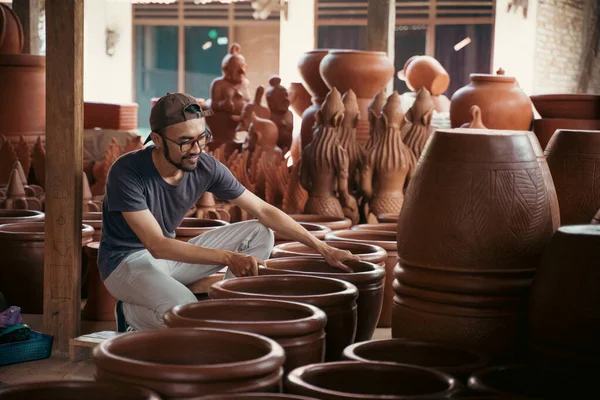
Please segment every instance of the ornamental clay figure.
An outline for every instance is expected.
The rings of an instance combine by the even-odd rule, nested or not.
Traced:
[[[274,76],[269,79],[270,86],[266,92],[266,100],[271,113],[270,119],[276,124],[279,134],[277,144],[284,152],[290,149],[292,141],[293,125],[293,113],[289,110],[290,104],[289,95],[287,89],[281,85],[281,78],[278,76]]]
[[[404,137],[404,141],[414,154],[417,160],[418,160],[430,136],[430,127],[433,114],[435,107],[429,91],[425,88],[421,88],[417,94],[416,100],[406,114],[406,118],[412,125]]]
[[[359,145],[356,139],[356,129],[360,118],[360,114],[356,95],[351,89],[343,95],[342,100],[345,108],[344,117],[340,131],[340,144],[348,154],[349,162],[349,179],[348,186],[351,193],[356,197],[359,185],[359,172],[365,156],[363,147]]]

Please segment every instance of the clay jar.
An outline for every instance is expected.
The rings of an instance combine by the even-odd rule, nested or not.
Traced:
[[[364,223],[366,224],[361,224],[355,225],[351,227],[351,230],[357,230],[378,231],[391,231],[396,232],[397,228],[397,223],[378,223],[370,224]]]
[[[45,215],[42,211],[28,210],[24,210],[0,209],[0,225],[7,224],[17,223],[34,222],[40,222],[44,221]]]
[[[542,170],[527,132],[462,129],[435,130],[423,154],[407,192],[398,223],[398,265],[396,273],[392,336],[427,341],[448,341],[484,352],[494,358],[514,355],[523,336],[528,291],[541,256],[553,233],[552,209]]]
[[[225,299],[203,301],[175,307],[165,314],[165,324],[169,327],[185,327],[216,328],[256,333],[271,338],[281,345],[285,351],[286,359],[283,369],[286,373],[298,367],[313,363],[323,362],[325,354],[325,334],[324,329],[327,322],[327,318],[324,312],[318,308],[308,304],[282,301],[254,299]]]
[[[477,105],[481,108],[482,122],[488,129],[528,131],[533,119],[533,110],[531,101],[527,94],[520,88],[514,77],[505,75],[501,68],[496,75],[484,74],[470,74],[471,84],[457,90],[451,97],[450,112],[451,126],[455,128],[472,121],[472,116],[470,110],[473,105]]]
[[[385,268],[386,272],[383,304],[377,327],[387,327],[391,326],[391,315],[394,293],[392,284],[394,279],[394,268],[397,262],[396,239],[396,233],[391,231],[346,230],[334,231],[326,235],[326,240],[349,241],[375,245],[381,247],[386,251],[387,257],[385,261]]]
[[[283,348],[273,340],[263,336],[249,333],[219,329],[197,328],[171,328],[158,330],[126,333],[104,341],[93,349],[93,357],[96,368],[96,380],[138,385],[154,390],[162,396],[173,399],[228,392],[280,392],[283,362],[285,357]]]
[[[312,223],[300,222],[299,224],[303,227],[318,239],[323,240],[327,233],[331,232],[331,229],[325,226]],[[291,242],[294,240],[291,239],[278,232],[274,232],[275,241],[275,245]]]
[[[356,139],[359,144],[365,144],[369,138],[368,106],[377,93],[385,89],[389,81],[394,77],[394,65],[384,52],[347,50],[331,50],[322,60],[320,66],[320,72],[324,81],[330,89],[336,88],[339,92],[343,94],[352,89],[356,95],[361,117],[358,122],[356,133]]]
[[[338,230],[347,229],[351,227],[353,222],[348,218],[335,217],[322,215],[312,214],[289,214],[289,216],[297,222],[301,222],[312,223],[328,227],[332,230]]]
[[[266,260],[265,267],[259,270],[259,275],[286,274],[299,274],[340,279],[349,282],[356,286],[358,290],[357,309],[357,325],[355,341],[363,341],[372,339],[381,311],[383,300],[385,271],[382,267],[372,263],[362,261],[356,262],[346,262],[345,264],[353,270],[351,274],[329,265],[323,258],[292,257]]]
[[[544,150],[557,193],[560,210],[560,220],[563,225],[588,224],[598,210],[600,182],[596,177],[598,165],[600,161],[600,131],[557,130]]]
[[[258,393],[257,393],[248,393],[244,394],[224,394],[218,395],[204,396],[200,398],[188,400],[244,400],[249,399],[260,400],[264,399],[269,400],[319,400],[311,397],[299,396],[287,394]]]
[[[361,399],[367,400],[384,399],[394,400],[448,398],[452,397],[461,391],[463,387],[455,378],[445,373],[431,369],[421,367],[391,363],[369,363],[349,361],[320,364],[315,364],[299,368],[291,372],[286,379],[285,384],[286,392],[308,396],[313,396],[322,400]]]
[[[383,248],[371,244],[356,242],[331,240],[333,241],[325,241],[326,244],[337,249],[348,250],[353,254],[358,256],[360,260],[376,264],[383,267],[387,256],[386,252]],[[321,254],[314,249],[298,242],[292,242],[275,246],[271,254],[272,259],[287,257],[311,257],[324,258]]]
[[[184,218],[180,225],[176,229],[176,239],[182,241],[186,242],[193,238],[198,236],[204,233],[229,224],[228,222],[220,220],[208,219],[188,218]]]
[[[105,400],[109,399],[128,400],[161,400],[157,393],[142,387],[130,385],[123,385],[103,382],[87,381],[63,380],[61,381],[32,382],[8,385],[0,388],[0,397],[4,400],[77,400],[83,399],[90,400]]]
[[[402,364],[414,365],[431,368],[447,373],[460,379],[465,382],[471,373],[487,366],[488,358],[480,353],[448,343],[438,342],[427,342],[403,339],[385,339],[352,344],[343,351],[344,359],[355,361],[370,362],[392,362]]]
[[[5,4],[0,4],[0,53],[5,54],[18,54],[22,52],[24,45],[24,34],[22,25],[16,13]]]
[[[31,222],[29,223],[17,223],[1,225],[0,230],[0,282],[0,290],[6,298],[9,304],[19,305],[22,313],[31,314],[43,314],[44,286],[44,254],[45,222]],[[92,241],[93,230],[91,226],[82,224],[82,246],[86,245]],[[65,244],[64,247],[57,241],[57,251],[65,252],[72,251],[72,244]]]
[[[357,309],[356,300],[359,292],[355,286],[342,280],[322,277],[293,275],[273,275],[271,276],[258,276],[228,279],[214,283],[209,290],[209,298],[214,299],[235,298],[283,300],[311,304],[321,309],[326,313],[328,320],[325,330],[326,334],[326,361],[339,360],[342,352],[345,347],[354,342],[356,332],[357,316]]]

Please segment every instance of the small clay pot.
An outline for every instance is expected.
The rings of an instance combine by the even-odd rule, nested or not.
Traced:
[[[397,225],[399,215],[397,214],[382,214],[377,216],[377,219],[379,223],[396,223]]]
[[[244,332],[217,329],[199,328],[170,328],[166,329],[126,333],[104,341],[93,349],[93,357],[96,368],[96,380],[134,384],[146,387],[168,398],[183,398],[227,392],[280,392],[282,368],[285,357],[283,348],[273,340],[263,336]]]
[[[158,394],[146,388],[138,386],[101,382],[81,380],[58,380],[60,381],[31,382],[9,385],[0,387],[0,397],[4,400],[79,400],[83,399],[90,400],[105,400],[109,399],[128,400],[161,400]]]
[[[226,221],[210,219],[184,218],[180,225],[176,229],[176,239],[187,242],[187,241],[204,233],[218,228],[223,226],[230,225]]]
[[[285,349],[286,359],[284,366],[284,371],[288,372],[298,367],[313,363],[323,362],[325,354],[325,334],[324,329],[327,322],[327,318],[324,312],[318,308],[308,304],[293,302],[256,299],[225,299],[221,300],[211,300],[177,306],[166,313],[164,319],[166,325],[171,328],[184,327],[215,328],[250,332],[266,336],[278,342]]]
[[[234,394],[222,394],[218,395],[204,396],[199,398],[189,399],[187,400],[242,400],[251,399],[258,400],[262,399],[271,400],[319,400],[315,398],[285,394],[261,393],[241,393],[237,394],[233,393]]]
[[[357,307],[358,289],[353,285],[343,280],[322,277],[294,275],[274,275],[272,276],[258,276],[228,279],[214,283],[209,290],[209,298],[214,299],[235,298],[284,300],[311,304],[323,310],[327,315],[328,321],[325,329],[326,335],[326,361],[339,360],[342,352],[345,347],[354,342],[357,322]]]
[[[529,96],[532,102],[542,119],[547,118],[555,118],[583,120],[600,120],[600,95],[588,94],[541,94]]]
[[[351,230],[357,230],[378,231],[389,231],[396,232],[397,228],[397,223],[382,223],[372,224],[364,223],[366,224],[361,224],[355,225],[351,227]]]
[[[387,255],[386,251],[381,247],[370,244],[354,242],[336,241],[325,241],[326,244],[332,247],[343,250],[348,250],[353,254],[358,256],[360,260],[384,266]],[[323,258],[323,256],[314,249],[298,242],[292,242],[275,246],[271,254],[272,259],[288,257],[312,257]]]
[[[289,216],[297,222],[303,222],[312,223],[320,225],[325,226],[333,230],[349,229],[352,225],[352,221],[348,218],[343,218],[328,216],[313,214],[289,214]]]
[[[20,210],[4,209],[0,209],[0,225],[7,224],[15,223],[34,222],[40,222],[44,221],[45,213],[40,211],[30,210]]]
[[[353,361],[315,364],[299,368],[291,372],[287,377],[285,383],[285,390],[290,393],[309,396],[313,396],[322,400],[361,399],[367,400],[386,399],[393,400],[450,398],[458,393],[463,389],[463,385],[455,378],[448,374],[432,369],[416,366],[391,363],[368,363]]]
[[[313,223],[303,222],[298,223],[318,239],[323,240],[327,233],[331,232],[330,228],[326,226]],[[278,232],[274,232],[275,240],[275,245],[292,242],[293,240],[289,238]]]
[[[370,340],[375,330],[380,315],[383,302],[385,271],[382,267],[371,263],[362,261],[356,262],[348,262],[344,264],[352,269],[353,273],[348,273],[330,265],[323,259],[318,258],[293,257],[266,260],[264,268],[260,268],[259,275],[288,274],[299,274],[340,279],[351,283],[357,287],[359,294],[357,301],[357,327],[355,341],[361,341]]]
[[[488,358],[482,354],[466,348],[459,347],[452,343],[436,342],[430,342],[402,339],[384,339],[352,344],[343,351],[344,359],[355,361],[370,362],[392,362],[401,364],[416,365],[439,370],[466,381],[472,372],[486,367],[489,362]]]

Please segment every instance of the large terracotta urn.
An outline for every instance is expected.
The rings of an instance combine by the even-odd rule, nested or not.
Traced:
[[[248,299],[266,299],[290,301],[310,304],[323,310],[327,315],[328,321],[325,329],[326,335],[326,361],[339,360],[344,348],[354,342],[357,322],[357,307],[358,289],[354,285],[342,280],[324,277],[293,275],[273,275],[269,276],[258,276],[228,279],[214,283],[209,290],[209,298],[214,299],[239,298]]]
[[[237,392],[281,392],[282,367],[285,357],[284,350],[278,343],[264,336],[251,333],[219,329],[197,328],[170,328],[165,329],[125,333],[104,341],[93,349],[93,358],[96,369],[95,380],[143,386],[155,391],[163,397],[170,399],[180,399],[203,395]]]
[[[266,336],[278,342],[284,348],[286,359],[283,369],[286,373],[300,366],[324,361],[325,353],[325,327],[327,320],[325,313],[317,307],[304,303],[258,299],[224,299],[222,300],[208,300],[175,307],[166,313],[164,319],[166,325],[171,328],[184,327],[215,328],[250,332]]]
[[[175,239],[186,242],[204,233],[230,224],[226,221],[210,219],[201,219],[190,217],[184,219],[176,229],[175,231],[176,235]]]
[[[356,286],[358,290],[357,309],[357,325],[355,341],[363,341],[371,339],[377,325],[383,302],[385,271],[383,267],[372,263],[362,261],[356,262],[346,262],[345,264],[353,270],[349,273],[331,266],[323,259],[303,257],[291,257],[266,260],[265,267],[259,270],[259,275],[298,274],[334,278],[344,280]]]
[[[304,366],[293,371],[285,379],[285,391],[289,393],[310,396],[323,400],[347,400],[356,399],[369,400],[384,399],[391,400],[436,399],[452,398],[462,391],[463,386],[455,377],[437,370],[416,366],[391,363],[345,361]]]
[[[311,223],[324,226],[334,230],[349,229],[352,225],[352,221],[348,218],[314,214],[289,214],[289,216],[297,222],[301,223],[302,222]]]
[[[342,95],[352,89],[356,96],[359,108],[360,116],[356,130],[356,139],[359,144],[365,144],[369,138],[368,106],[378,92],[384,90],[394,74],[394,65],[384,52],[348,50],[331,50],[322,60],[320,66],[320,72],[324,81],[330,89],[336,88]]]
[[[30,210],[20,210],[4,209],[0,209],[0,225],[7,224],[17,223],[32,222],[43,222],[46,214],[40,211]]]
[[[300,225],[318,239],[323,240],[327,233],[331,232],[330,228],[326,226],[313,223],[303,222],[299,222]],[[275,231],[274,233],[275,241],[275,245],[286,243],[293,242],[293,239],[291,239],[279,232]]]
[[[486,130],[455,129],[435,131],[419,161],[399,216],[397,237],[398,265],[395,271],[395,292],[392,337],[431,341],[448,341],[486,353],[495,358],[513,358],[524,341],[524,327],[529,288],[545,247],[553,235],[552,208],[542,169],[527,132]]]
[[[379,246],[365,243],[333,240],[329,240],[324,242],[330,246],[338,249],[350,251],[353,254],[358,256],[360,260],[376,264],[384,267],[387,254],[385,250]],[[314,249],[299,242],[292,242],[275,246],[271,254],[272,259],[287,257],[314,257],[323,258],[323,256]]]
[[[146,388],[138,386],[118,384],[85,380],[57,380],[53,381],[37,381],[7,385],[0,387],[0,398],[4,400],[104,400],[110,399],[127,400],[161,400],[161,397],[156,393]]]
[[[533,107],[530,98],[519,86],[514,76],[506,76],[503,69],[499,69],[495,75],[485,74],[470,74],[471,83],[457,90],[451,97],[450,112],[451,125],[454,129],[472,121],[471,108],[474,104],[480,107],[482,122],[488,129],[529,131],[533,118]]]

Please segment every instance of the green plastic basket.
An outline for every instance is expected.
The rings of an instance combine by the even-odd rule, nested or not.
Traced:
[[[43,334],[35,331],[31,331],[30,340],[0,345],[0,366],[14,364],[29,361],[44,359],[50,357],[52,348],[53,336]]]

